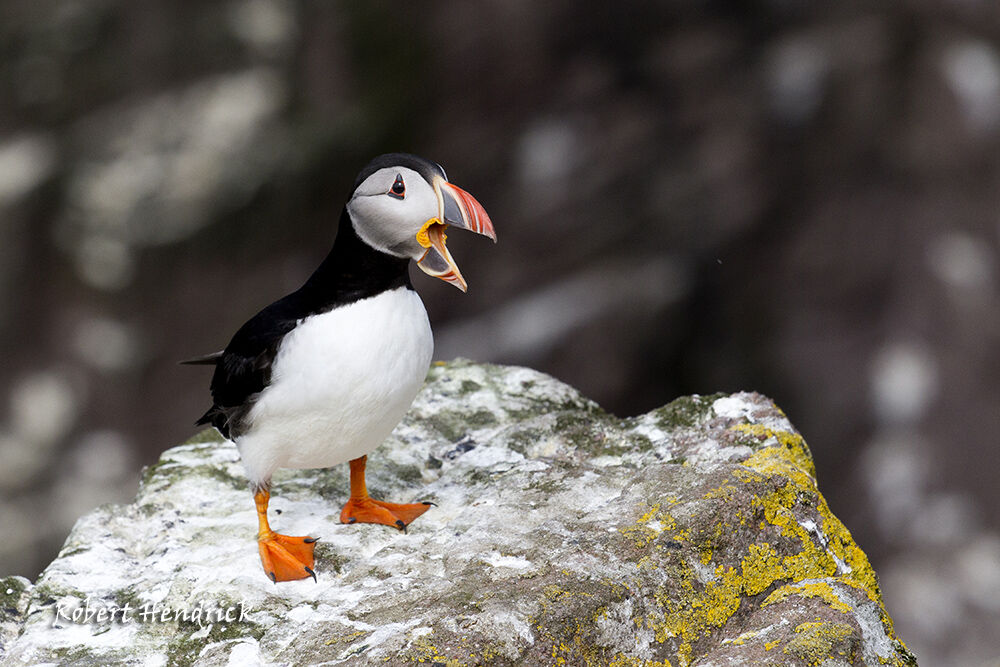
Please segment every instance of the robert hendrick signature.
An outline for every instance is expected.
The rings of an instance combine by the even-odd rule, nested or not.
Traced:
[[[157,603],[148,603],[138,606],[132,606],[129,602],[119,605],[100,603],[87,598],[82,604],[77,600],[56,603],[53,626],[57,626],[61,621],[77,624],[144,623],[166,623],[175,622],[189,624],[205,625],[221,623],[237,623],[246,621],[248,613],[252,611],[244,601],[226,607],[199,605],[182,608],[175,608]]]

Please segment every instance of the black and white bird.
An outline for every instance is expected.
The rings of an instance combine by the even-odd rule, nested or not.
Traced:
[[[211,425],[236,444],[253,488],[259,520],[258,547],[265,573],[274,581],[313,577],[313,538],[280,535],[269,528],[267,512],[271,476],[277,468],[320,468],[350,461],[350,496],[341,513],[341,521],[381,523],[402,529],[428,508],[429,503],[395,504],[369,498],[365,483],[365,457],[385,439],[405,414],[421,387],[432,358],[433,338],[424,305],[410,283],[408,268],[411,258],[425,272],[465,290],[467,285],[446,246],[446,228],[452,225],[496,239],[492,223],[484,208],[469,194],[448,182],[444,169],[433,162],[411,154],[395,153],[378,156],[361,171],[341,216],[336,239],[328,256],[300,288],[263,309],[240,328],[223,351],[187,362],[216,365],[210,388],[214,404],[196,423]]]

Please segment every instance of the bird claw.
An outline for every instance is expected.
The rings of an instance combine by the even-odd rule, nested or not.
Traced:
[[[270,533],[265,539],[258,539],[259,553],[263,567],[268,576],[273,582],[297,580],[312,576],[315,580],[316,576],[312,568],[314,564],[314,538],[288,536],[275,533]]]
[[[406,504],[392,503],[377,500],[367,497],[349,499],[342,510],[340,519],[342,523],[374,523],[396,527],[404,532],[410,523],[429,509],[431,504],[424,502]]]

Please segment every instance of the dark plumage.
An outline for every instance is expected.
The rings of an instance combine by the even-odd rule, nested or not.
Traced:
[[[345,209],[342,214],[335,243],[329,254],[302,287],[264,308],[238,330],[226,348],[216,360],[216,369],[211,382],[211,392],[214,404],[195,424],[211,424],[228,439],[237,438],[245,432],[245,419],[259,394],[270,383],[272,363],[282,339],[304,318],[402,286],[412,289],[408,271],[409,258],[396,258],[376,250],[360,240]]]

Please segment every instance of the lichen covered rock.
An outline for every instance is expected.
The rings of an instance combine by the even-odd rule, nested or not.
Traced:
[[[638,418],[616,419],[566,385],[531,370],[457,362],[433,367],[424,390],[392,437],[369,458],[369,488],[374,496],[397,501],[430,500],[437,504],[403,533],[383,526],[339,524],[339,510],[348,493],[346,468],[280,472],[274,481],[272,526],[283,533],[320,536],[316,552],[318,580],[271,584],[258,563],[254,509],[235,448],[209,433],[168,451],[146,473],[134,504],[100,509],[80,519],[59,556],[21,596],[31,604],[11,616],[24,624],[19,638],[3,626],[1,656],[11,665],[41,663],[177,665],[368,663],[635,665],[915,665],[885,611],[874,570],[818,491],[809,448],[778,408],[758,394],[683,398]]]

